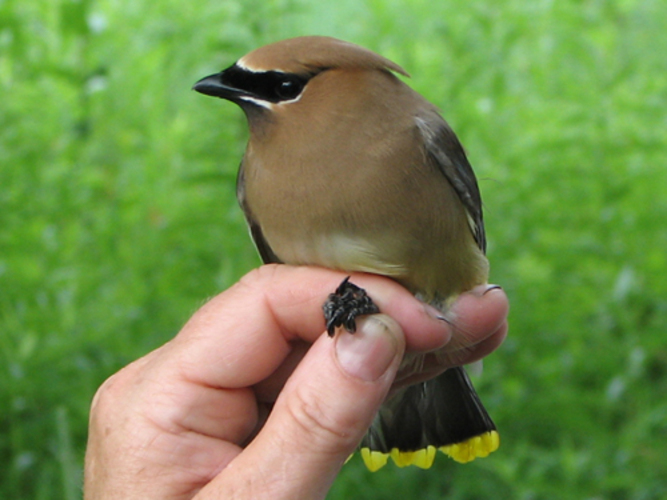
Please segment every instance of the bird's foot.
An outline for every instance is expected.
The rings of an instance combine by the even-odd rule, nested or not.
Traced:
[[[380,313],[379,309],[368,295],[365,290],[351,283],[348,276],[341,283],[333,293],[329,295],[327,300],[323,305],[323,309],[328,335],[333,336],[336,328],[342,326],[350,333],[356,332],[356,318],[359,316]]]

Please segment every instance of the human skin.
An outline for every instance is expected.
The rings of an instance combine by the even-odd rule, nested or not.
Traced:
[[[446,314],[447,321],[392,280],[369,274],[352,274],[351,281],[365,289],[383,313],[357,319],[357,333],[340,332],[333,338],[326,336],[321,304],[347,275],[322,268],[267,265],[253,271],[198,310],[174,339],[120,370],[101,386],[92,403],[85,469],[85,499],[277,499],[324,498],[341,467],[360,441],[381,404],[393,386],[433,376],[447,368],[481,359],[499,346],[507,332],[508,299],[501,289],[483,286],[461,295]],[[399,372],[399,367],[406,352],[425,354],[422,372]]]

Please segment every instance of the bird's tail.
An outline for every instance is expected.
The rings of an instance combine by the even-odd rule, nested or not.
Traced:
[[[361,443],[361,455],[369,470],[375,471],[384,466],[390,456],[398,467],[413,465],[423,468],[431,467],[438,449],[458,462],[464,463],[488,455],[499,447],[499,436],[495,425],[486,411],[463,367],[456,367],[446,371],[434,379],[410,386],[396,394],[381,407],[371,427]]]

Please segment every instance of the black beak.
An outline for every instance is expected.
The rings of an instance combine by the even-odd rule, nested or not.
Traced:
[[[250,95],[247,91],[230,86],[223,83],[224,71],[203,78],[194,84],[193,90],[203,94],[228,100],[238,102],[241,97]]]

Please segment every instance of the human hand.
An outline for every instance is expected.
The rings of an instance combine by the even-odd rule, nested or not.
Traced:
[[[254,271],[200,308],[173,340],[114,374],[99,389],[92,404],[83,493],[88,500],[108,499],[323,498],[348,456],[354,451],[392,385],[405,351],[418,352],[437,351],[438,370],[479,359],[494,350],[506,336],[508,303],[503,290],[475,291],[462,295],[452,307],[455,329],[394,282],[376,275],[354,274],[350,280],[367,290],[383,313],[358,319],[356,334],[341,333],[332,340],[326,336],[321,304],[346,275],[326,269],[269,265]]]

